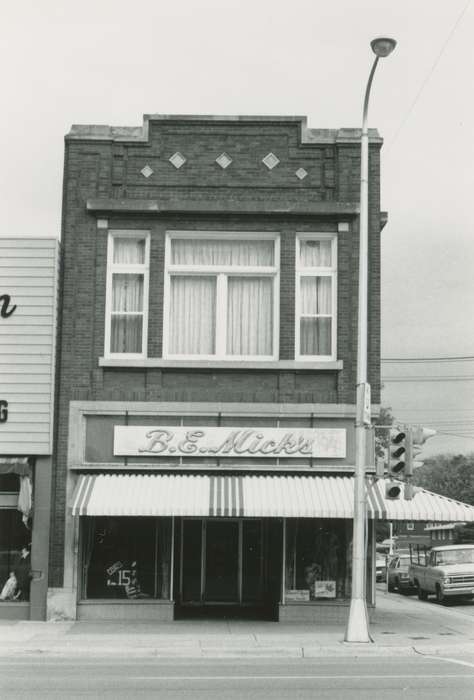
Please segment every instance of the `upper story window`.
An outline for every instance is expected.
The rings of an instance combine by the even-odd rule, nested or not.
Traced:
[[[337,240],[333,234],[302,234],[297,237],[296,254],[296,288],[295,292],[296,302],[295,357],[300,360],[336,360],[336,335],[337,331],[336,312],[337,288]]]
[[[251,233],[178,232],[167,235],[166,246],[164,328],[164,357],[207,359],[251,359],[272,360],[278,358],[278,278],[279,238],[273,234]]]
[[[110,231],[108,242],[105,341],[105,356],[110,357],[119,356],[133,358],[146,356],[147,342],[148,282],[149,274],[149,233],[142,231]]]

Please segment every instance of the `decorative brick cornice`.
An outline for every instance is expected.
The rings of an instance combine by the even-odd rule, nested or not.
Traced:
[[[70,132],[65,136],[66,140],[129,142],[149,143],[149,126],[151,122],[163,122],[177,124],[181,123],[186,125],[190,123],[205,125],[224,123],[228,125],[234,123],[254,124],[260,127],[264,124],[289,125],[294,124],[300,127],[300,138],[301,144],[327,145],[336,144],[352,144],[360,142],[361,132],[360,128],[322,129],[315,129],[307,127],[307,118],[302,116],[229,115],[176,115],[144,114],[143,119],[143,125],[139,127],[121,127],[105,125],[72,125]],[[383,140],[376,129],[369,129],[369,137],[372,144],[382,144]]]

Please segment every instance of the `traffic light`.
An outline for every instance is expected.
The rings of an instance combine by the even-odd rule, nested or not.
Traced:
[[[388,452],[388,472],[389,476],[394,476],[398,478],[403,478],[404,471],[406,466],[406,459],[405,455],[406,451],[406,438],[407,434],[405,429],[393,428],[390,431],[390,438]]]
[[[385,487],[385,497],[391,500],[395,500],[400,498],[402,489],[402,484],[394,481],[387,481]]]
[[[393,479],[404,480],[406,464],[406,447],[407,431],[403,428],[391,428],[389,436],[388,457],[388,475],[389,479],[386,483],[385,488],[385,495],[387,499],[393,500],[401,498],[402,484]]]

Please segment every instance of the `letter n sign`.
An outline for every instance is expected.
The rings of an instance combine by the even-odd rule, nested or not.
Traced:
[[[17,307],[14,305],[10,307],[11,298],[9,294],[0,295],[0,316],[3,318],[7,318],[13,314]]]

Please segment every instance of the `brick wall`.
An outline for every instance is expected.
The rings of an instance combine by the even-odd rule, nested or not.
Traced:
[[[162,355],[164,232],[175,229],[262,231],[279,231],[281,244],[280,295],[280,359],[294,360],[295,234],[302,231],[335,232],[341,217],[335,204],[358,203],[360,157],[357,132],[338,140],[336,131],[312,132],[302,138],[301,122],[293,119],[287,122],[266,120],[246,121],[176,120],[149,119],[148,140],[144,141],[139,130],[74,129],[66,142],[62,244],[63,284],[58,396],[58,414],[52,526],[50,586],[62,584],[62,573],[69,402],[73,399],[104,400],[216,400],[355,403],[358,239],[357,216],[348,214],[341,218],[349,222],[349,231],[338,234],[338,359],[343,360],[344,369],[331,371],[246,370],[134,369],[99,368],[98,359],[104,352],[104,332],[107,230],[98,230],[96,216],[86,210],[87,199],[125,201],[158,200],[167,214],[101,213],[111,228],[145,229],[151,231],[148,353],[151,358]],[[375,141],[370,150],[369,378],[375,403],[379,400],[380,306],[380,266],[379,143]],[[269,171],[260,161],[270,150],[281,160],[277,167]],[[178,150],[188,161],[177,171],[167,160]],[[234,162],[224,171],[214,161],[224,150]],[[300,181],[294,173],[303,167],[309,175]],[[154,173],[147,179],[140,172],[148,164]],[[201,209],[199,214],[189,213],[192,208]],[[327,204],[318,215],[319,204]]]

